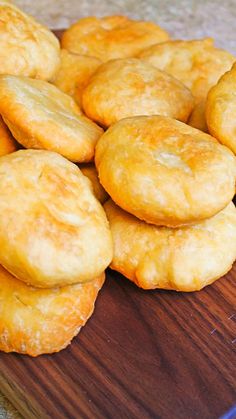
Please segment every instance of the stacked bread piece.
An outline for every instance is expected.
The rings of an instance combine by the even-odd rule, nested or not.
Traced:
[[[0,2],[0,55],[1,59],[0,94],[1,98],[0,141],[0,191],[0,250],[0,349],[7,352],[16,351],[34,356],[58,351],[67,346],[93,312],[95,300],[105,278],[104,272],[112,259],[112,249],[111,234],[104,210],[96,198],[90,181],[72,161],[81,163],[93,161],[96,142],[104,130],[87,118],[72,98],[50,83],[58,72],[61,52],[58,40],[51,32],[11,4]],[[96,178],[95,167],[83,168],[90,177]],[[96,192],[102,200],[106,195],[101,186],[96,186]],[[21,146],[28,148],[17,151]]]
[[[231,268],[236,256],[236,209],[231,201],[234,195],[235,185],[235,156],[225,147],[220,144],[212,137],[178,121],[162,116],[140,116],[122,120],[110,127],[99,141],[96,150],[96,162],[101,182],[113,200],[106,203],[105,208],[110,223],[114,245],[114,254],[111,267],[122,273],[139,286],[145,289],[163,288],[184,291],[192,291],[199,290],[223,275]]]
[[[86,115],[107,130],[100,138],[96,146],[95,161],[101,183],[111,199],[104,206],[109,220],[113,238],[114,256],[110,266],[144,289],[160,288],[185,291],[199,290],[225,274],[231,268],[236,256],[236,211],[232,201],[235,191],[235,156],[229,149],[221,145],[217,140],[226,145],[230,142],[213,132],[217,127],[218,115],[212,116],[214,107],[211,103],[212,97],[220,89],[216,84],[221,76],[230,69],[235,60],[232,54],[215,47],[212,39],[185,41],[164,39],[145,45],[132,43],[134,23],[122,17],[82,19],[66,31],[62,38],[62,45],[73,54],[90,53],[104,63],[92,74],[79,99]],[[232,80],[228,90],[231,95],[231,100],[225,113],[225,130],[230,131],[228,136],[232,138],[235,111],[232,104],[235,93],[232,76],[235,67],[220,80]],[[130,31],[130,36],[125,49],[123,35]],[[209,130],[216,138],[206,134]],[[122,19],[122,30],[119,25]],[[205,116],[207,106],[207,121]]]
[[[230,54],[214,47],[211,40],[187,41],[171,41],[167,32],[153,23],[134,21],[121,16],[83,18],[63,33],[61,49],[57,39],[49,30],[8,2],[0,1],[0,156],[0,349],[7,352],[14,351],[35,356],[44,353],[56,352],[67,346],[93,312],[95,300],[105,278],[104,271],[109,265],[144,289],[160,288],[187,291],[198,290],[225,274],[231,267],[236,257],[236,211],[232,201],[235,192],[236,160],[232,151],[204,132],[208,129],[221,142],[228,145],[218,126],[224,124],[224,117],[230,119],[231,111],[223,116],[218,125],[211,113],[218,113],[217,98],[221,93],[221,88],[214,87],[207,97],[208,91],[231,66],[235,58]],[[192,126],[200,124],[202,131],[187,125],[189,119]],[[207,128],[205,117],[207,108]]]
[[[104,271],[111,261],[112,255],[111,235],[103,208],[94,195],[90,182],[75,165],[57,153],[43,150],[20,150],[0,158],[0,199],[0,262],[2,266],[0,273],[0,349],[7,351],[14,351],[36,355],[46,352],[55,352],[65,347],[92,313],[97,294],[104,281]]]

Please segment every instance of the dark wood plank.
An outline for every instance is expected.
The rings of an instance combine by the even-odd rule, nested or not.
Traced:
[[[142,291],[114,272],[108,271],[106,283],[98,299],[94,315],[69,348],[54,356],[42,356],[36,359],[14,354],[0,354],[0,378],[1,390],[25,417],[86,418],[196,418],[207,419],[217,418],[235,402],[236,369],[235,358],[236,315],[235,305],[236,297],[235,285],[236,265],[234,268],[227,276],[201,292],[188,294],[160,291]]]
[[[15,354],[0,354],[0,389],[26,418],[90,418],[130,418],[156,418],[167,419],[172,418],[211,419],[218,418],[236,401],[236,365],[235,361],[236,335],[236,292],[235,287],[236,265],[233,270],[225,277],[200,292],[187,294],[161,291],[142,291],[115,272],[108,271],[106,283],[98,298],[94,315],[70,347],[58,354],[51,356],[42,356],[35,359]]]

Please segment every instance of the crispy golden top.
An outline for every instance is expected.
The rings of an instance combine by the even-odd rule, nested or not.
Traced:
[[[138,115],[149,115],[158,114],[172,117],[186,122],[193,108],[194,101],[190,91],[180,82],[167,74],[144,62],[135,58],[119,59],[110,61],[100,66],[90,80],[82,95],[82,106],[87,116],[101,124],[107,126],[123,118]]]
[[[51,80],[54,76],[59,67],[60,53],[59,42],[52,32],[42,25],[37,22],[31,17],[19,10],[15,5],[3,2],[0,2],[0,60],[1,64],[0,69],[0,74],[22,75],[45,80]]]
[[[111,126],[100,139],[96,148],[95,160],[102,185],[115,202],[125,210],[148,222],[160,225],[176,226],[188,223],[192,223],[214,215],[228,204],[233,198],[235,190],[236,162],[235,157],[231,151],[217,142],[214,138],[200,131],[173,119],[159,116],[126,118]]]
[[[18,76],[0,76],[0,113],[13,134],[17,141],[27,148],[45,149],[54,151],[73,161],[83,162],[92,161],[94,154],[95,145],[103,130],[83,115],[80,109],[73,99],[48,82]]]
[[[131,57],[135,56],[145,48],[156,43],[166,41],[169,37],[168,33],[152,22],[139,21],[135,21],[123,16],[109,16],[101,18],[93,17],[82,18],[65,31],[62,37],[62,47],[67,49],[75,53],[94,56],[105,62],[111,59]]]
[[[186,41],[169,41],[162,44],[155,45],[147,49],[140,54],[140,57],[147,62],[168,73],[180,80],[191,90],[196,99],[196,102],[206,98],[208,92],[211,87],[216,84],[221,75],[230,69],[233,63],[236,59],[233,55],[226,51],[215,47],[211,38],[205,38],[205,39]]]
[[[86,177],[82,174],[77,166],[55,153],[47,151],[35,150],[21,150],[0,158],[0,263],[17,277],[29,284],[44,288],[85,282],[101,274],[110,262],[112,255],[110,232],[103,208],[94,196],[91,184]]]

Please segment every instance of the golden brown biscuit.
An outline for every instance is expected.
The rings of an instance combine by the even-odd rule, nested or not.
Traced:
[[[95,161],[101,183],[110,196],[120,207],[147,222],[155,224],[175,227],[186,224],[193,223],[212,216],[225,207],[233,198],[235,189],[236,167],[236,158],[230,150],[220,144],[212,137],[181,122],[161,116],[139,117],[123,119],[108,129],[98,142],[95,155]]]
[[[190,91],[181,83],[173,77],[138,59],[132,58],[128,59],[121,59],[109,61],[101,66],[99,68],[90,80],[82,95],[82,105],[86,115],[104,126],[108,126],[121,119],[129,116],[158,114],[172,117],[183,121],[187,120],[193,108],[194,101]]]
[[[140,54],[140,58],[177,78],[189,88],[196,99],[196,102],[205,99],[210,88],[215,85],[222,74],[229,70],[236,59],[233,55],[226,51],[215,47],[213,39],[209,38],[204,39],[188,41],[171,41],[161,44],[153,46],[147,49]]]
[[[97,171],[95,166],[92,162],[91,164],[87,164],[79,165],[79,167],[82,173],[91,181],[95,197],[103,204],[108,198],[108,195],[101,184],[99,180]]]
[[[212,88],[208,94],[206,106],[206,118],[209,132],[221,142],[232,150],[236,155],[236,63],[229,72],[222,76],[217,85]]]
[[[18,142],[27,148],[42,149],[51,150],[59,153],[70,160],[77,162],[87,162],[93,160],[95,145],[103,130],[83,115],[73,99],[51,84],[44,81],[36,80],[23,77],[11,76],[0,76],[0,113],[14,136]]]
[[[17,144],[13,137],[12,136],[8,128],[0,116],[0,157],[4,155],[8,154],[17,150]]]
[[[149,46],[161,42],[166,41],[169,37],[168,33],[152,22],[139,21],[135,21],[123,16],[109,16],[101,18],[93,17],[82,18],[65,31],[62,37],[62,47],[67,49],[72,52],[79,54],[94,56],[105,62],[111,59],[133,57]]]
[[[200,101],[194,108],[192,112],[188,121],[188,125],[189,125],[202,131],[208,133],[208,128],[206,123],[205,110],[206,105],[205,101]]]
[[[37,356],[41,354],[57,352],[65,348],[79,332],[93,312],[96,299],[98,293],[103,284],[105,276],[104,273],[97,278],[85,284],[80,284],[59,288],[45,289],[41,289],[30,287],[14,277],[0,265],[0,298],[1,302],[0,307],[0,351],[9,352],[16,352],[33,356]]]
[[[213,282],[228,272],[236,258],[236,210],[232,202],[226,208],[211,218],[191,226],[174,229],[147,224],[121,209],[110,200],[104,206],[109,221],[113,238],[114,256],[110,266],[144,289],[153,289],[157,288],[181,291],[194,291],[199,290]]]
[[[18,9],[15,5],[4,2],[0,2],[0,60],[1,64],[0,69],[0,74],[8,74],[25,76],[47,80],[51,80],[58,69],[60,61],[60,49],[59,42],[52,32],[29,16]]]
[[[53,83],[55,85],[61,90],[74,98],[79,105],[81,102],[81,98],[82,92],[87,85],[92,75],[97,69],[101,64],[101,62],[98,58],[89,56],[74,54],[64,49],[65,50],[61,50],[61,63],[59,71],[56,76]]]
[[[86,282],[101,274],[110,263],[112,256],[112,248],[110,231],[104,211],[101,205],[94,196],[90,181],[82,174],[77,166],[55,153],[41,150],[21,150],[0,158],[0,264],[18,278],[33,286],[46,288]]]

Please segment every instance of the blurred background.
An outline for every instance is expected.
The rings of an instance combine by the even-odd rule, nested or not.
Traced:
[[[32,0],[15,0],[14,3],[29,13],[36,17],[43,23],[52,28],[63,28],[67,27],[81,17],[92,15],[102,16],[112,14],[124,14],[134,18],[154,21],[167,30],[176,38],[183,39],[199,38],[205,36],[209,36],[215,38],[217,46],[223,47],[231,52],[236,54],[236,37],[235,33],[236,23],[236,0],[127,0],[40,0],[36,1]]]

